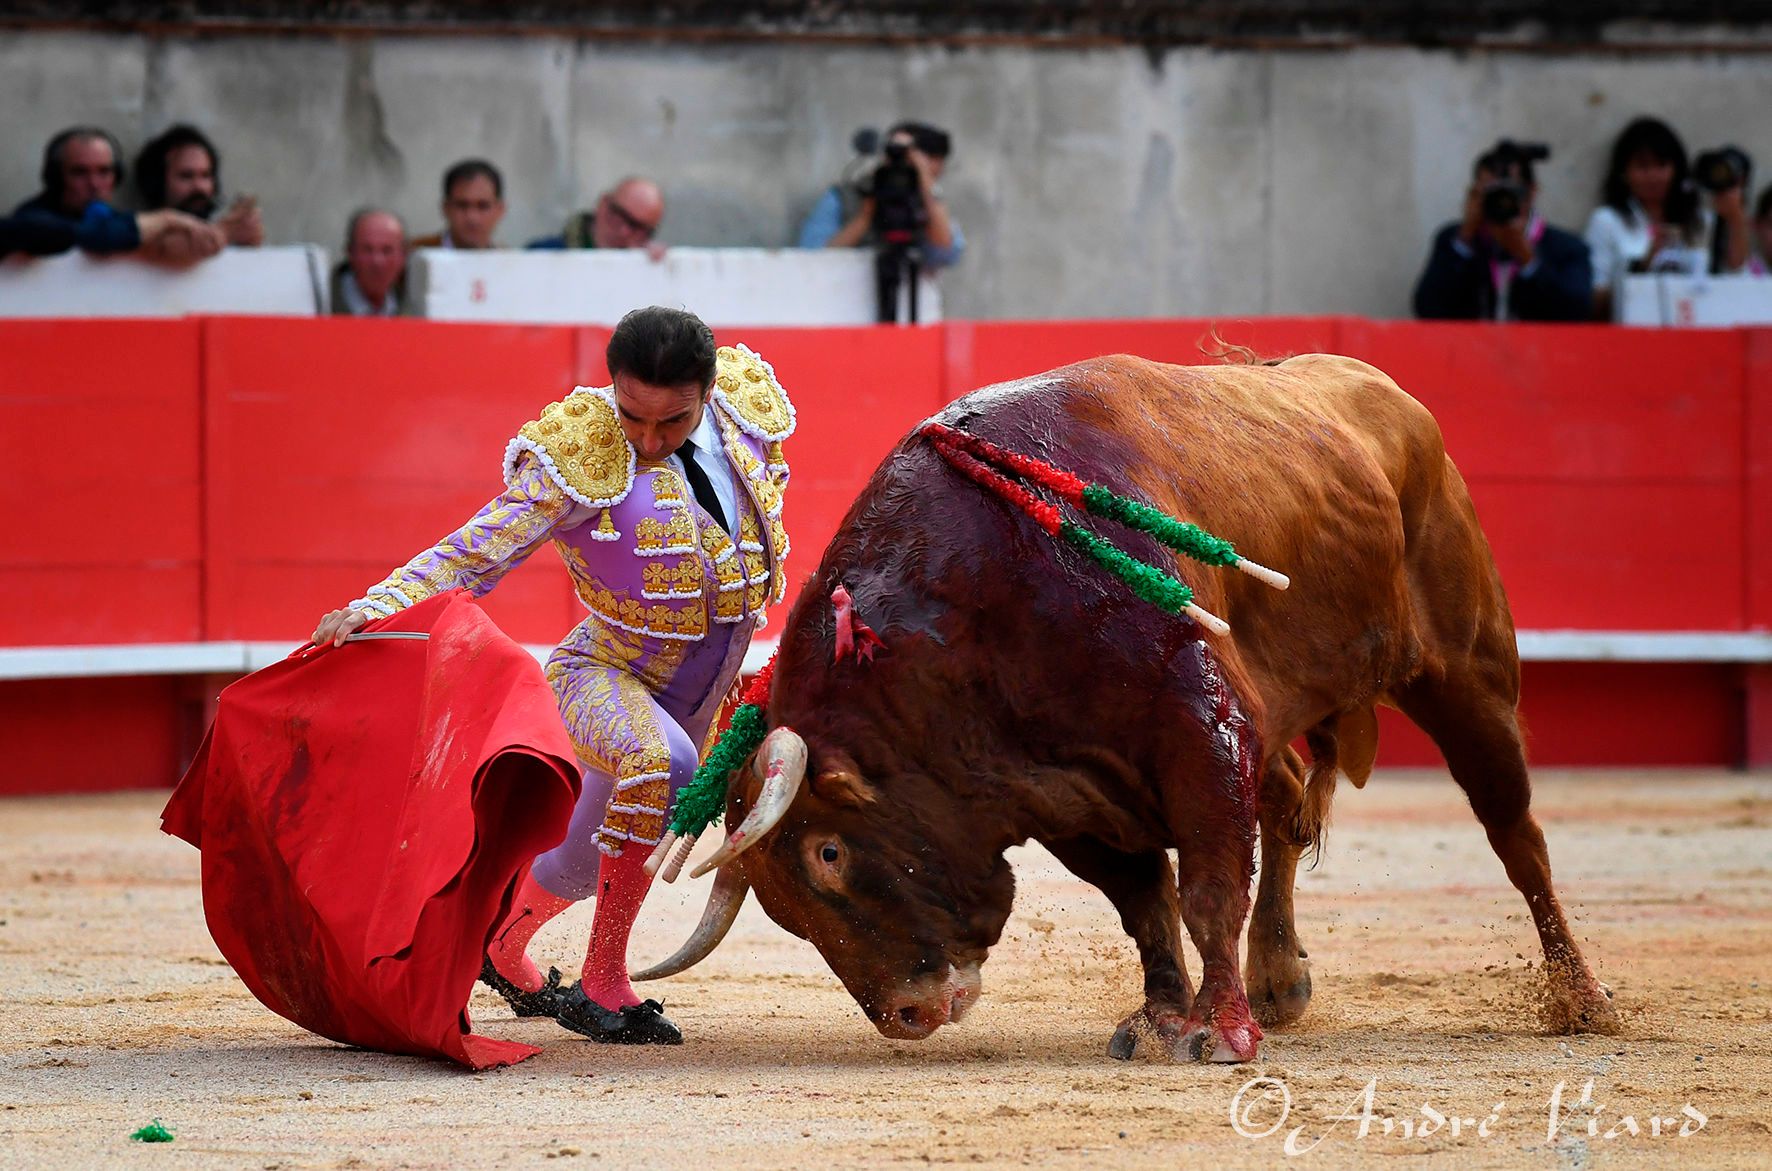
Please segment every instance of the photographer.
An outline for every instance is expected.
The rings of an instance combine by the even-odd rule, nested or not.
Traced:
[[[1751,160],[1741,148],[1728,145],[1701,153],[1693,162],[1693,177],[1698,186],[1709,193],[1715,222],[1711,247],[1711,272],[1722,274],[1746,272],[1752,255],[1751,243],[1754,229],[1747,215],[1748,189],[1752,168]]]
[[[1537,189],[1532,164],[1549,156],[1548,147],[1503,139],[1476,161],[1461,220],[1444,226],[1436,235],[1428,263],[1417,284],[1413,299],[1415,314],[1422,319],[1579,321],[1591,318],[1592,278],[1588,246],[1576,235],[1549,225],[1533,209]]]
[[[1593,258],[1596,306],[1602,319],[1610,319],[1615,280],[1626,274],[1671,272],[1689,275],[1739,271],[1748,258],[1748,231],[1744,206],[1748,167],[1746,156],[1736,147],[1703,153],[1694,168],[1677,133],[1663,120],[1641,116],[1628,124],[1615,140],[1603,189],[1603,203],[1591,215],[1585,232]],[[1710,190],[1714,211],[1700,199],[1700,187]]]
[[[891,127],[886,138],[886,160],[857,185],[861,197],[859,206],[846,223],[832,233],[829,228],[841,218],[842,194],[836,186],[827,191],[801,230],[801,247],[851,247],[862,243],[884,211],[895,211],[893,207],[882,208],[875,190],[882,172],[907,163],[915,175],[915,192],[906,192],[910,218],[920,218],[920,263],[928,271],[957,264],[965,249],[964,237],[948,211],[938,185],[951,150],[951,137],[943,130],[923,123],[903,122]]]

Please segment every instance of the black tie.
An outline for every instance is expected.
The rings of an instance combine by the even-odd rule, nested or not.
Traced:
[[[696,462],[694,454],[697,449],[691,440],[686,440],[675,453],[682,459],[687,477],[697,502],[715,519],[721,528],[730,534],[731,528],[709,476]]]

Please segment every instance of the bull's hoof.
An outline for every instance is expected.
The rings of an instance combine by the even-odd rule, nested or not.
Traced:
[[[1172,1033],[1178,1022],[1186,1020],[1189,1010],[1187,1004],[1155,1004],[1147,1002],[1145,1006],[1122,1021],[1111,1038],[1107,1050],[1110,1057],[1117,1060],[1131,1060],[1144,1040],[1154,1035],[1160,1036],[1167,1027]]]
[[[1146,1038],[1153,1038],[1172,1061],[1192,1063],[1239,1063],[1255,1060],[1262,1031],[1253,1021],[1228,1019],[1222,1024],[1213,1024],[1180,1012],[1153,1011],[1145,1010],[1133,1015],[1121,1024],[1109,1042],[1108,1055],[1116,1060],[1130,1060]]]
[[[1293,1023],[1301,1017],[1308,1007],[1312,992],[1312,982],[1307,968],[1296,982],[1281,990],[1271,986],[1250,985],[1252,1013],[1258,1023],[1265,1027],[1278,1027]]]
[[[1582,1033],[1614,1035],[1622,1031],[1622,1024],[1613,1001],[1613,994],[1607,986],[1584,973],[1574,978],[1561,977],[1553,971],[1548,976],[1542,1010],[1543,1023],[1547,1032],[1556,1035],[1569,1035]]]
[[[1164,1038],[1172,1059],[1178,1062],[1228,1064],[1249,1062],[1256,1058],[1261,1033],[1253,1023],[1216,1027],[1190,1019],[1174,1034]]]
[[[1309,962],[1302,951],[1295,955],[1259,956],[1252,954],[1245,972],[1245,982],[1254,1018],[1264,1027],[1284,1026],[1298,1020],[1308,1008],[1312,990]]]
[[[1123,1061],[1130,1060],[1135,1056],[1140,1038],[1139,1034],[1141,1030],[1135,1029],[1130,1020],[1117,1028],[1110,1040],[1107,1051],[1110,1058]]]

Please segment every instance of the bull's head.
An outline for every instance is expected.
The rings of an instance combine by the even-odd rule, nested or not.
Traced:
[[[650,979],[680,972],[709,954],[732,925],[748,889],[754,889],[767,914],[781,926],[814,944],[871,1021],[889,1039],[920,1039],[967,1012],[980,994],[979,968],[1009,917],[1014,881],[1001,850],[1008,843],[982,831],[976,811],[926,777],[893,776],[890,795],[869,780],[846,752],[807,743],[789,728],[776,728],[757,752],[753,768],[735,776],[729,797],[728,825],[742,812],[744,819],[698,873],[717,865],[718,876],[700,924],[683,949],[635,978]]]

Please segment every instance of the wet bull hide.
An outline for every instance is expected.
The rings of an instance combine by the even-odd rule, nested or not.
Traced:
[[[1224,637],[1155,607],[955,470],[915,431],[895,448],[862,491],[786,622],[768,712],[770,739],[729,787],[728,838],[703,924],[680,952],[644,975],[669,975],[701,959],[720,939],[749,888],[778,924],[813,943],[878,1030],[890,1038],[919,1038],[962,1016],[981,995],[979,970],[1011,911],[1013,884],[1004,849],[1034,839],[1111,900],[1141,955],[1146,1003],[1115,1031],[1108,1050],[1121,1058],[1151,1042],[1181,1060],[1250,1061],[1266,1026],[1294,1021],[1310,1000],[1309,963],[1294,930],[1291,896],[1299,854],[1320,842],[1338,772],[1363,785],[1377,753],[1375,704],[1396,706],[1433,738],[1532,915],[1544,950],[1549,1029],[1564,1032],[1615,1029],[1608,991],[1589,972],[1554,892],[1544,838],[1534,817],[1518,719],[1519,663],[1506,597],[1462,479],[1429,412],[1376,368],[1348,358],[1311,354],[1268,365],[1182,367],[1112,356],[978,391],[950,405],[937,420],[1058,465],[1233,540],[1241,554],[1292,576],[1283,594],[1235,571],[1185,562],[1146,537],[1096,520],[1083,522],[1140,558],[1172,568],[1233,631]],[[1236,963],[1259,833],[1263,863],[1242,971]],[[860,623],[885,643],[870,656],[834,653]],[[1179,948],[1183,924],[1204,962],[1196,991]],[[1302,736],[1312,753],[1309,766],[1287,746]]]

